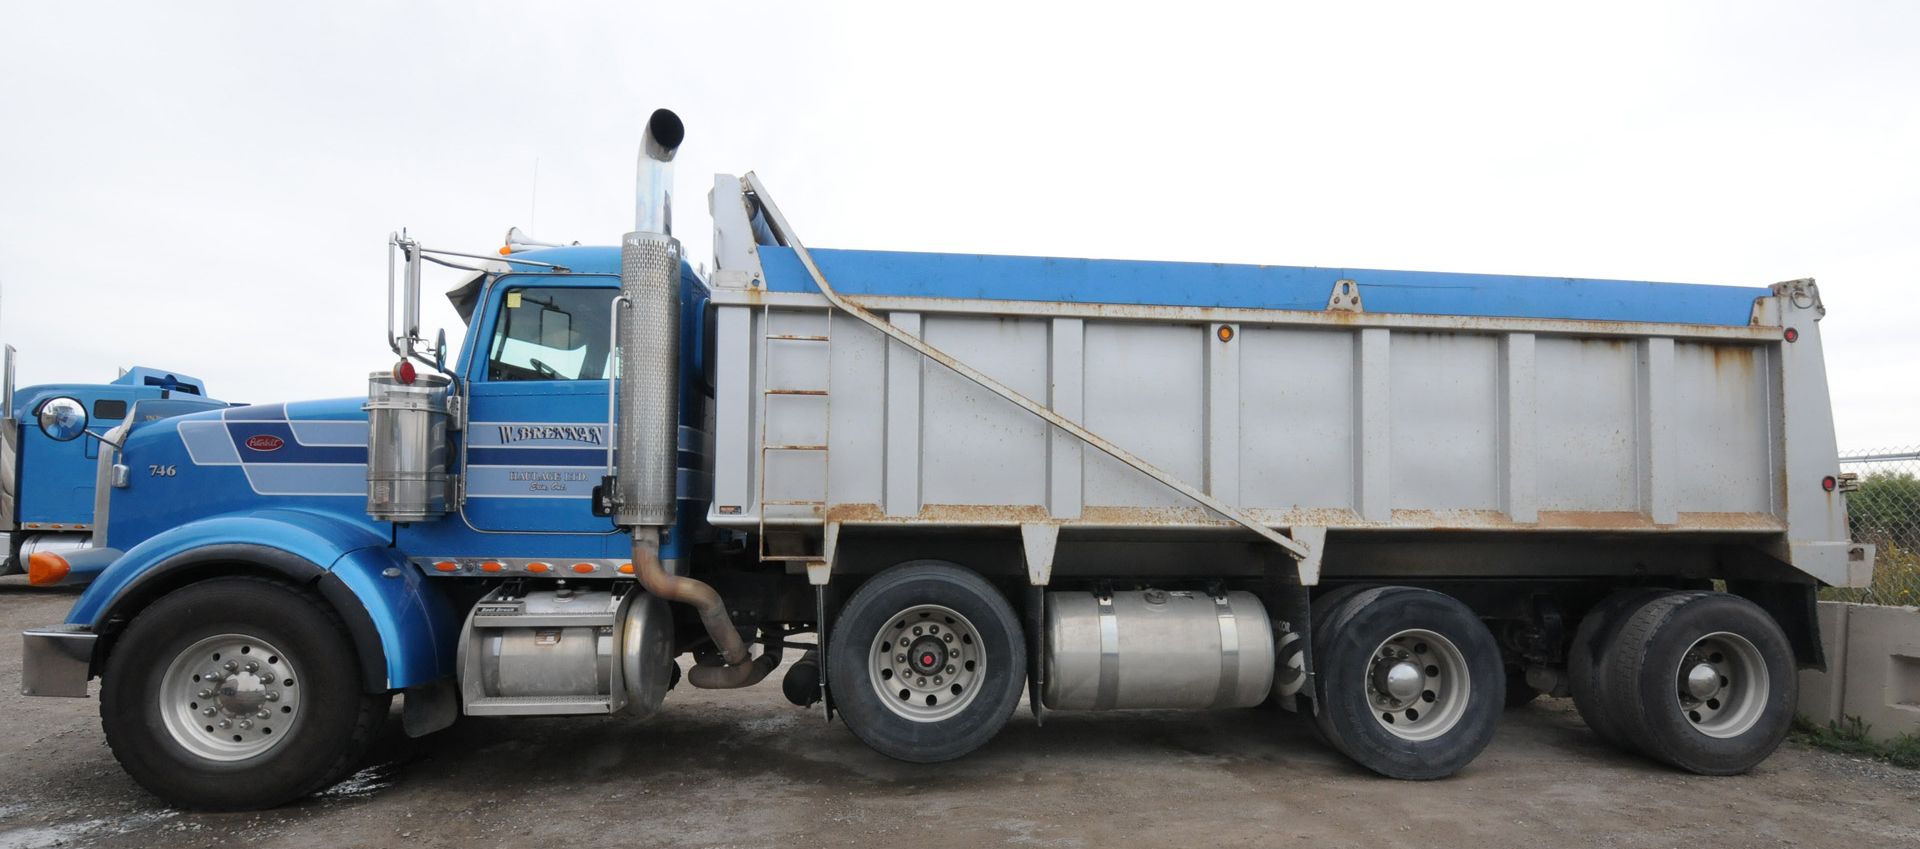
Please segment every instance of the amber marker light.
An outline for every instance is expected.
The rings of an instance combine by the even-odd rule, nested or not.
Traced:
[[[531,573],[545,573],[552,570],[552,565],[542,562],[533,562],[526,565],[526,570]]]
[[[573,572],[584,574],[595,572],[596,568],[594,564],[582,562],[573,564],[572,566]]]
[[[1217,331],[1217,336],[1222,343],[1229,342],[1233,339],[1235,334],[1233,328],[1229,325],[1221,325]]]
[[[67,577],[71,569],[69,562],[58,554],[43,551],[34,553],[29,557],[28,568],[28,576],[30,584],[40,586],[55,584]]]
[[[453,572],[458,570],[459,566],[456,562],[448,561],[435,562],[434,567],[437,571],[444,572]]]
[[[486,561],[480,564],[480,568],[483,572],[490,573],[497,573],[502,571],[504,567],[502,563],[495,561]]]
[[[621,564],[618,568],[618,573],[630,575],[635,573],[633,563],[629,562]]]

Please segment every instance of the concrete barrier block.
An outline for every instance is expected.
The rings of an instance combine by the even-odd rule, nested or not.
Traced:
[[[1826,671],[1804,670],[1799,673],[1799,714],[1820,725],[1842,718],[1847,649],[1847,623],[1850,609],[1855,606],[1841,602],[1821,602],[1818,606],[1818,628],[1826,659]]]
[[[1907,733],[1920,733],[1920,608],[1856,605],[1846,615],[1846,654],[1841,711],[1859,717],[1868,723],[1870,736],[1883,741]]]

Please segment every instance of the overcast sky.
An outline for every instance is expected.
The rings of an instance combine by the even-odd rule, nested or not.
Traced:
[[[366,373],[390,362],[384,343],[385,234],[404,225],[432,246],[488,252],[514,224],[544,239],[612,243],[631,223],[634,148],[647,113],[665,104],[686,119],[677,223],[693,257],[709,255],[704,194],[714,172],[759,171],[806,242],[818,246],[1495,272],[1757,285],[1816,276],[1830,311],[1823,325],[1842,449],[1920,445],[1920,2],[1568,4],[1100,4],[888,3],[815,10],[798,3],[527,4],[8,2],[0,42],[0,338],[22,349],[21,383],[112,378],[117,367],[144,363],[203,376],[222,399],[261,401],[360,394]],[[460,335],[457,319],[435,296],[426,324]]]

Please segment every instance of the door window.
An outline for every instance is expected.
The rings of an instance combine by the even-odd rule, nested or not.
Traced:
[[[506,291],[489,350],[487,376],[490,381],[561,381],[606,379],[610,356],[609,321],[611,294],[607,289],[525,287]]]

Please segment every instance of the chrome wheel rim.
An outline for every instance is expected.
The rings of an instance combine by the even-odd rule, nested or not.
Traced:
[[[1414,742],[1436,739],[1456,726],[1464,714],[1471,694],[1472,681],[1464,654],[1445,636],[1423,629],[1407,629],[1391,636],[1378,645],[1366,661],[1364,687],[1375,721],[1395,737]]]
[[[882,704],[896,715],[917,722],[937,722],[961,712],[973,701],[986,670],[986,658],[977,628],[958,612],[940,605],[917,605],[898,612],[887,620],[870,645],[869,678]]]
[[[291,658],[270,643],[248,634],[222,634],[201,639],[177,655],[164,673],[159,690],[159,710],[171,738],[194,755],[213,761],[237,761],[257,756],[280,744],[300,717],[301,686]]]
[[[1724,739],[1739,736],[1755,726],[1765,711],[1770,691],[1770,676],[1761,653],[1750,640],[1730,632],[1714,632],[1701,637],[1683,655],[1674,672],[1680,712],[1693,728],[1709,737]]]

